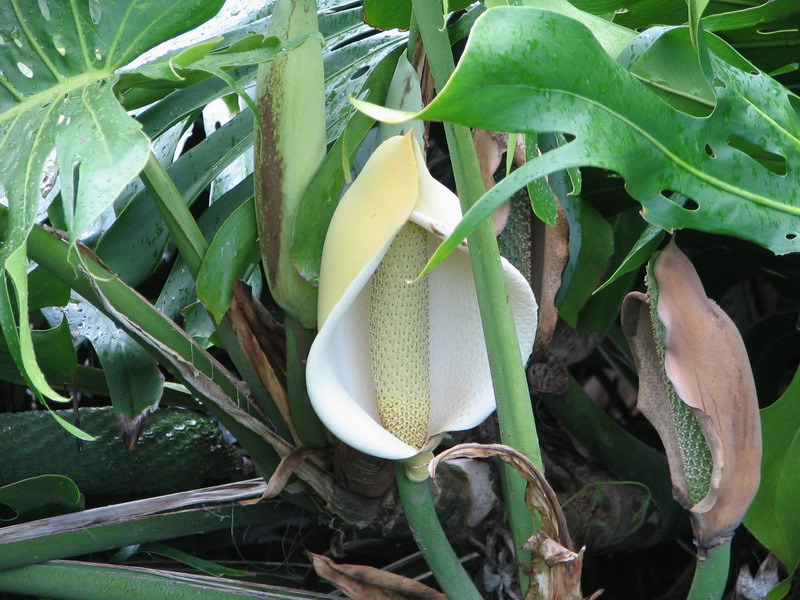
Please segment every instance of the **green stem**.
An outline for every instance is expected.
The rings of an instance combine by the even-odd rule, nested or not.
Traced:
[[[305,367],[309,351],[315,336],[315,331],[307,328],[296,318],[287,311],[285,320],[286,334],[287,399],[293,425],[302,444],[310,447],[321,448],[328,444],[324,428],[315,411],[311,405],[306,386]]]
[[[515,326],[510,308],[496,240],[491,223],[485,220],[468,239],[474,276],[495,394],[501,441],[521,452],[543,471],[541,457],[527,382],[519,353]],[[441,90],[455,68],[447,30],[439,30],[443,17],[439,3],[426,0],[413,0],[414,13],[425,48],[436,88]],[[476,152],[469,128],[446,123],[445,127],[458,193],[465,211],[483,195],[484,189]],[[525,482],[514,473],[511,467],[503,466],[503,488],[510,526],[520,562],[529,562],[531,553],[520,549],[534,531],[533,519],[525,501]],[[520,569],[522,585],[525,590],[527,578]]]
[[[692,585],[686,600],[722,600],[728,577],[730,562],[731,543],[729,541],[709,553],[705,560],[698,559]]]
[[[436,514],[430,491],[428,478],[420,482],[410,480],[406,473],[406,466],[396,461],[395,467],[398,489],[405,513],[416,542],[421,552],[446,596],[452,600],[481,600],[481,596],[450,545]]]
[[[180,192],[165,169],[151,152],[141,175],[142,179],[176,243],[193,277],[196,277],[208,246],[195,220],[192,216]]]

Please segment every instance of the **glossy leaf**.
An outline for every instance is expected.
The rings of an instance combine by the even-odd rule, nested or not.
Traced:
[[[410,28],[412,9],[412,0],[364,0],[364,21],[373,27],[384,30],[396,28],[406,30]],[[472,4],[472,0],[444,0],[444,9],[446,13],[463,9]]]
[[[365,0],[364,5],[364,21],[371,26],[379,29],[386,30],[395,28],[408,29],[410,26],[412,11],[412,4],[411,0],[401,0],[397,1],[393,0]]]
[[[138,285],[157,268],[162,259],[164,249],[169,239],[169,233],[152,203],[146,190],[141,190],[122,211],[113,225],[102,237],[97,247],[97,252],[107,264],[127,282],[133,285]],[[253,112],[246,110],[169,166],[167,170],[188,205],[192,204],[218,173],[252,144]]]
[[[221,320],[230,305],[234,279],[242,276],[248,265],[258,261],[257,242],[258,233],[254,217],[253,201],[251,200],[240,205],[222,225],[209,246],[197,277],[197,295],[217,322]]]
[[[114,94],[115,70],[158,43],[210,18],[222,4],[221,0],[205,3],[200,11],[194,2],[185,0],[174,3],[161,18],[153,20],[151,2],[119,0],[102,3],[102,8],[72,7],[64,2],[37,3],[8,0],[0,5],[0,20],[4,25],[0,70],[3,84],[0,93],[0,162],[2,174],[0,182],[10,200],[12,221],[9,230],[23,236],[31,226],[40,201],[38,186],[45,159],[56,148],[60,171],[71,175],[63,178],[63,192],[70,229],[79,234],[89,223],[141,169],[149,146],[138,125],[120,106]]]
[[[27,314],[25,241],[42,203],[40,185],[46,160],[55,151],[62,181],[62,195],[67,226],[78,235],[142,169],[150,144],[138,125],[119,104],[114,93],[115,70],[162,41],[207,20],[217,12],[223,1],[214,0],[199,7],[190,0],[177,1],[163,17],[153,20],[151,2],[119,0],[79,7],[63,2],[23,2],[8,0],[0,3],[0,21],[4,27],[0,39],[0,191],[9,198],[9,221],[0,258],[0,269],[5,269],[13,280],[15,298],[23,316]],[[35,361],[29,330],[23,319],[16,323],[5,278],[0,299],[0,322],[15,361],[34,389],[52,399],[64,400],[48,386]]]
[[[706,16],[701,19],[702,27],[708,31],[721,31],[758,26],[764,23],[794,15],[798,12],[797,3],[793,0],[773,0],[756,6],[743,8],[739,10],[725,12]]]
[[[493,188],[476,203],[454,233],[435,254],[434,263],[453,248],[514,191],[531,180],[563,168],[592,165],[616,171],[625,178],[628,193],[641,202],[645,219],[668,230],[687,228],[738,236],[782,254],[800,249],[800,194],[792,174],[800,167],[798,98],[764,73],[745,72],[711,54],[717,107],[708,118],[693,118],[663,102],[604,52],[588,29],[576,21],[555,13],[518,6],[488,10],[476,23],[462,60],[445,89],[419,116],[500,131],[564,131],[576,139],[527,163]],[[784,167],[777,172],[761,162],[761,156],[736,140],[743,139],[774,157]],[[674,191],[693,199],[697,206],[684,207],[669,199]],[[404,118],[386,110],[367,109],[373,117]],[[560,39],[571,39],[571,53],[559,52]]]
[[[99,358],[106,375],[112,402],[116,413],[130,417],[136,417],[146,408],[156,405],[161,396],[164,379],[152,357],[137,343],[98,310],[84,301],[79,304],[73,303],[62,309],[71,329],[91,342]]]
[[[73,377],[77,367],[77,359],[69,325],[66,320],[62,320],[59,324],[48,330],[37,330],[32,333],[36,354],[49,371],[52,371],[65,378]]]
[[[182,310],[196,299],[194,279],[181,256],[178,257],[154,305],[169,318],[177,320]],[[197,219],[197,224],[206,241],[210,243],[219,229],[235,210],[253,196],[253,181],[252,176],[248,176],[239,184],[219,198]]]
[[[800,529],[800,515],[797,510],[797,491],[800,486],[800,409],[800,369],[789,386],[779,400],[761,411],[763,436],[762,484],[745,518],[745,525],[770,551],[774,552],[791,574],[800,563],[800,539],[797,534]]]

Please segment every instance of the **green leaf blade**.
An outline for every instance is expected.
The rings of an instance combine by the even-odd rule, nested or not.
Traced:
[[[790,573],[794,572],[800,562],[800,540],[796,533],[800,528],[800,519],[796,504],[797,491],[800,487],[800,369],[789,386],[779,400],[761,411],[763,438],[762,481],[759,490],[744,519],[745,526],[769,549],[774,552]]]
[[[583,25],[561,14],[523,7],[502,7],[489,10],[479,18],[458,68],[440,95],[420,116],[498,131],[561,131],[582,140],[586,151],[584,166],[597,166],[616,171],[625,178],[628,192],[642,203],[645,219],[667,230],[687,228],[736,236],[755,242],[779,254],[800,250],[800,195],[791,175],[800,165],[797,130],[800,125],[789,91],[763,73],[744,72],[712,56],[716,82],[717,109],[707,118],[694,118],[669,106],[609,56]],[[731,145],[731,135],[738,136],[785,160],[787,176],[779,175],[760,163],[757,157]],[[692,198],[699,206],[690,210],[669,200],[673,192]],[[571,52],[561,52],[559,42],[570,38]]]

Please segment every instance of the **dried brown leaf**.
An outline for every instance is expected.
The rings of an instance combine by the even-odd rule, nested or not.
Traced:
[[[448,600],[445,595],[417,581],[384,570],[362,565],[337,564],[328,558],[320,555],[309,553],[314,569],[319,576],[330,581],[352,600]]]
[[[313,448],[303,446],[293,450],[281,459],[279,463],[268,482],[265,490],[259,498],[245,500],[240,503],[243,505],[252,505],[264,500],[273,498],[279,495],[285,487],[289,479],[306,458],[314,452]]]
[[[276,368],[274,354],[272,361],[261,340],[263,335],[258,335],[260,329],[257,324],[255,302],[248,287],[237,280],[227,315],[230,319],[233,331],[243,351],[258,377],[289,428],[295,442],[299,444],[299,437],[294,427],[285,387],[285,375],[280,368]]]

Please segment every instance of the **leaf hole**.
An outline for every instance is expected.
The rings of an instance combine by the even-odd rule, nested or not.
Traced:
[[[800,118],[800,98],[793,94],[788,94],[787,96],[790,104],[794,110],[798,118]]]
[[[89,0],[88,5],[91,20],[95,24],[99,24],[102,15],[102,11],[100,3],[100,0]]]
[[[713,82],[713,86],[716,88],[724,89],[728,86],[720,79],[716,77],[714,77]]]
[[[694,212],[695,211],[699,210],[700,206],[699,205],[695,200],[691,199],[687,199],[684,204],[683,207],[685,210]]]
[[[785,235],[785,238],[790,241],[795,239],[798,237],[796,233],[790,233]]]
[[[81,162],[77,161],[73,166],[72,171],[72,182],[73,186],[72,193],[74,199],[77,195],[77,192],[79,184],[80,176],[80,172]]]
[[[355,71],[350,77],[351,81],[359,78],[366,74],[369,70],[369,66],[368,65],[364,65]]]
[[[712,158],[716,158],[716,155],[711,146],[707,143],[706,145],[705,143],[705,152],[708,156]]]
[[[770,171],[778,175],[785,176],[787,172],[787,162],[785,157],[767,150],[734,134],[730,134],[725,140],[728,146],[745,154]]]

